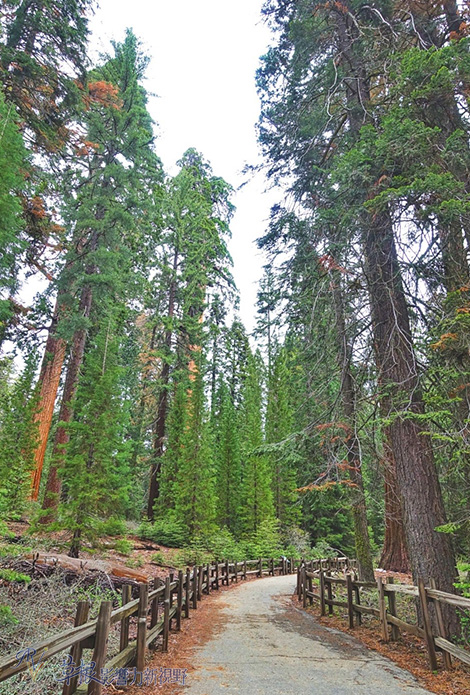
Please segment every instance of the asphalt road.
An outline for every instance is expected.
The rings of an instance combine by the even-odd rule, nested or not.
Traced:
[[[382,656],[369,650],[349,635],[319,625],[313,617],[294,607],[290,599],[294,589],[295,577],[281,576],[242,584],[227,593],[211,597],[218,616],[218,623],[213,635],[203,646],[196,648],[184,690],[185,695],[216,695],[235,693],[259,695],[376,695],[431,695],[421,688],[413,677]]]

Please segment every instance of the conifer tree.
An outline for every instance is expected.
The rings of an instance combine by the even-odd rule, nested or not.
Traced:
[[[208,536],[215,528],[216,501],[215,494],[215,476],[213,454],[213,443],[208,410],[205,403],[202,350],[198,349],[194,355],[192,371],[188,374],[186,398],[186,426],[181,438],[177,482],[174,486],[176,518],[184,524],[190,538]]]
[[[99,521],[112,515],[125,515],[129,485],[128,474],[129,444],[125,436],[128,425],[129,404],[123,405],[121,378],[125,368],[122,363],[119,322],[124,319],[113,316],[114,312],[102,315],[91,336],[74,405],[74,420],[66,427],[69,440],[63,467],[59,472],[64,486],[65,498],[58,510],[58,525],[72,532],[72,541],[69,553],[70,557],[78,557],[83,539],[95,540]]]
[[[72,242],[59,283],[59,291],[63,290],[62,299],[70,308],[58,324],[70,340],[70,352],[52,457],[43,505],[44,509],[53,510],[57,507],[61,486],[58,469],[63,467],[64,448],[70,439],[67,425],[73,418],[73,402],[78,384],[81,365],[84,357],[93,304],[113,297],[116,302],[131,299],[138,275],[137,248],[152,220],[153,187],[158,185],[160,178],[160,165],[151,147],[153,139],[151,119],[146,108],[146,94],[140,84],[148,61],[141,55],[136,37],[128,31],[124,44],[114,44],[115,55],[91,75],[89,87],[100,94],[85,116],[88,140],[83,153],[83,165],[70,172],[69,186],[78,191],[76,198],[71,197],[64,211],[65,219],[73,230]]]
[[[300,508],[298,504],[296,460],[292,453],[292,444],[290,440],[294,428],[291,383],[289,367],[289,359],[286,347],[279,347],[273,357],[272,371],[268,378],[265,433],[266,445],[278,444],[279,448],[268,455],[271,465],[271,470],[273,497],[276,518],[280,521],[282,527],[293,526],[299,519]]]
[[[191,360],[190,355],[200,338],[200,325],[204,320],[208,288],[215,286],[229,286],[233,284],[229,268],[231,261],[226,244],[233,207],[229,200],[231,188],[223,179],[214,176],[209,166],[195,150],[189,149],[179,162],[180,172],[169,183],[164,208],[164,223],[166,228],[162,240],[165,251],[162,257],[169,260],[171,266],[163,269],[162,277],[168,277],[167,314],[152,317],[156,323],[160,320],[163,327],[162,341],[158,346],[162,360],[153,430],[153,447],[147,513],[149,520],[154,518],[155,506],[160,494],[160,476],[167,435],[167,418],[169,410],[169,395],[172,369],[187,366]]]
[[[248,536],[257,532],[262,522],[274,518],[274,511],[271,476],[267,457],[261,450],[264,443],[262,420],[263,395],[262,388],[262,360],[259,353],[253,354],[250,349],[247,354],[246,377],[241,391],[242,401],[240,410],[242,478],[241,488],[242,494],[241,518],[243,533]]]
[[[217,519],[219,526],[228,528],[236,537],[240,537],[241,489],[241,453],[240,430],[240,413],[236,408],[234,401],[231,397],[229,386],[222,376],[217,393],[217,404],[213,409],[212,421],[213,425],[216,472],[217,512]]]

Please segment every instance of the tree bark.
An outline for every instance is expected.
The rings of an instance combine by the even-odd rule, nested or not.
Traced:
[[[38,497],[46,449],[53,416],[54,407],[56,399],[66,351],[66,341],[56,335],[60,312],[60,293],[57,299],[51,324],[49,331],[39,377],[40,391],[38,406],[34,421],[38,423],[38,442],[35,452],[35,468],[32,474],[32,482],[31,499],[36,501]]]
[[[389,429],[392,452],[396,467],[398,486],[403,506],[405,530],[414,580],[435,578],[440,589],[451,592],[456,574],[456,565],[450,537],[434,529],[447,522],[438,477],[434,463],[430,437],[423,419],[424,412],[408,314],[397,255],[391,219],[387,211],[365,218],[363,240],[372,317],[374,345],[383,413],[390,419]],[[455,611],[450,606],[442,606],[449,634],[458,634],[458,622]]]
[[[379,563],[380,568],[390,571],[405,573],[410,572],[410,567],[403,522],[403,517],[401,505],[401,497],[399,493],[394,461],[387,428],[385,428],[384,435],[385,439],[384,446],[385,451],[384,464],[385,521],[385,532],[383,549]]]

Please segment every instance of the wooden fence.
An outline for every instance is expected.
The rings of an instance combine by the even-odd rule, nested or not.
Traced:
[[[319,601],[321,616],[332,615],[334,606],[347,609],[350,629],[361,623],[363,614],[371,615],[380,621],[381,637],[386,642],[399,640],[400,630],[417,636],[425,641],[431,670],[436,671],[438,667],[436,652],[443,652],[444,667],[448,669],[452,666],[452,656],[470,665],[470,652],[452,643],[446,634],[441,609],[441,602],[465,609],[470,609],[470,599],[453,594],[437,590],[435,580],[430,580],[428,587],[423,581],[419,581],[417,586],[394,583],[393,577],[388,577],[386,584],[381,577],[375,582],[358,581],[354,570],[353,563],[349,560],[349,568],[339,566],[328,566],[328,561],[315,561],[300,566],[297,571],[297,593],[304,606],[312,605],[314,600]],[[397,594],[415,597],[416,613],[416,624],[409,624],[398,617],[396,598]],[[365,589],[377,589],[377,607],[361,605],[361,592]],[[338,600],[333,589],[335,585],[345,588],[345,600]],[[333,576],[333,570],[343,571],[344,576]],[[431,621],[430,604],[433,608],[435,619]],[[422,626],[418,624],[420,611]]]
[[[175,575],[171,575],[163,582],[159,579],[154,580],[151,586],[147,583],[139,585],[139,598],[132,600],[132,587],[127,585],[122,588],[122,607],[113,610],[111,601],[102,601],[97,619],[89,621],[89,601],[81,601],[77,607],[74,627],[31,646],[44,661],[68,649],[73,664],[80,665],[84,650],[93,650],[91,660],[95,665],[95,672],[99,675],[102,669],[109,673],[113,669],[135,666],[138,672],[144,672],[147,649],[156,645],[156,639],[161,638],[162,651],[167,651],[169,634],[173,623],[176,630],[180,630],[182,618],[188,618],[191,609],[195,609],[203,594],[208,594],[214,589],[256,576],[294,573],[303,562],[291,558],[250,560],[239,563],[227,561],[180,571]],[[16,655],[11,655],[0,661],[0,683],[28,669],[28,663],[25,659],[19,666]],[[63,686],[62,694],[83,693],[98,695],[102,692],[102,685],[96,681],[78,686],[78,674]],[[111,627],[119,623],[120,638],[119,653],[107,660],[108,639]],[[130,620],[133,615],[137,617],[136,638],[130,641]]]

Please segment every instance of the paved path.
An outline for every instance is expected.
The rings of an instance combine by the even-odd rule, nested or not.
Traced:
[[[293,576],[282,576],[242,584],[227,593],[212,597],[214,611],[219,617],[213,636],[203,646],[196,649],[184,691],[185,695],[217,695],[233,693],[263,695],[429,695],[410,674],[400,669],[390,661],[365,647],[349,635],[321,626],[309,615],[295,608],[290,600],[295,580]]]

